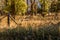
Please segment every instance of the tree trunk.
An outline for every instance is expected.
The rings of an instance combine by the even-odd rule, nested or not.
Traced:
[[[33,2],[34,1],[30,0],[31,4],[31,13],[33,13]]]
[[[27,1],[27,6],[28,4],[28,0]],[[27,7],[27,11],[28,13],[28,9]]]
[[[37,5],[36,0],[34,0],[34,13],[36,16],[37,12]]]
[[[14,0],[11,0],[11,14],[15,20],[15,4]]]
[[[8,0],[5,0],[5,4],[7,7],[7,4]]]

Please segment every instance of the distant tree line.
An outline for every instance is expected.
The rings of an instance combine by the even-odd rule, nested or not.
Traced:
[[[41,14],[43,14],[41,13],[46,14],[50,12],[58,12],[60,10],[60,6],[59,3],[60,5],[60,0],[39,0],[37,1],[39,2],[41,7],[38,7],[38,3],[35,1],[37,0],[30,0],[30,5],[29,7],[28,4],[29,6],[28,2],[29,4],[29,0],[5,0],[5,5],[6,5],[3,10],[4,12],[8,13],[9,12],[13,15],[18,14],[23,15],[27,14],[36,15],[37,13]],[[30,6],[30,10],[28,10],[28,9]]]

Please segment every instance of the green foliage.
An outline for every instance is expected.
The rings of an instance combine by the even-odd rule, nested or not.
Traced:
[[[7,0],[6,4],[4,5],[6,5],[3,9],[4,12],[7,13],[11,11],[11,0]]]
[[[22,13],[25,13],[27,10],[27,5],[25,1],[23,0],[17,0],[19,1],[16,0],[15,2],[16,6],[15,4],[16,12],[20,14]]]
[[[41,3],[43,10],[46,10],[44,11],[48,12],[51,5],[52,1],[48,0],[39,0],[40,4]]]
[[[22,14],[23,13],[24,14],[25,13],[27,8],[27,4],[26,4],[25,0],[13,0],[15,4],[15,13]],[[9,0],[8,0],[6,4],[7,4],[3,10],[7,13],[11,11],[11,5],[12,7],[11,2],[13,1]]]
[[[57,12],[57,6],[58,8],[57,4],[58,5],[55,1],[54,4],[52,1],[51,5],[50,12]]]
[[[57,10],[60,10],[60,0],[58,0],[57,5]]]

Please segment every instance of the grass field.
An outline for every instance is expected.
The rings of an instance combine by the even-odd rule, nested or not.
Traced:
[[[10,17],[10,27],[12,27],[13,28],[17,26],[16,22],[17,23],[21,26],[24,27],[32,26],[35,27],[42,25],[49,25],[50,23],[57,24],[59,21],[60,23],[60,17],[59,15],[57,19],[56,20],[54,15],[50,16],[47,16],[43,17],[40,15],[32,16],[28,15],[27,17],[27,15],[23,16],[16,15],[15,18],[16,24]],[[6,29],[8,27],[7,22],[7,17],[6,17],[0,21],[0,27],[3,28],[5,27]],[[0,17],[1,18],[5,15],[1,16]]]
[[[26,16],[22,16],[16,15],[15,17],[15,21],[20,25],[16,25],[10,18],[10,28],[7,24],[7,17],[6,17],[0,21],[0,40],[60,40],[59,37],[60,39],[60,17],[59,14],[57,19],[56,20],[55,16],[51,15],[53,16],[48,16],[42,17],[41,15],[31,16],[30,15],[28,16],[24,15]],[[1,19],[3,16],[0,16]]]
[[[32,26],[28,26],[27,30],[25,27],[17,26],[17,27],[13,29],[9,28],[11,29],[4,29],[4,31],[0,31],[0,40],[60,40],[59,38],[60,38],[59,34],[60,36],[59,26],[60,28],[60,23],[56,24],[54,26],[54,24],[41,26],[37,27],[39,28],[34,28],[33,30]]]

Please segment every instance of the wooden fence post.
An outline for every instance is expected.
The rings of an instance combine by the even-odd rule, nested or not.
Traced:
[[[7,18],[8,22],[7,20],[8,26],[10,26],[10,16],[9,12]]]

